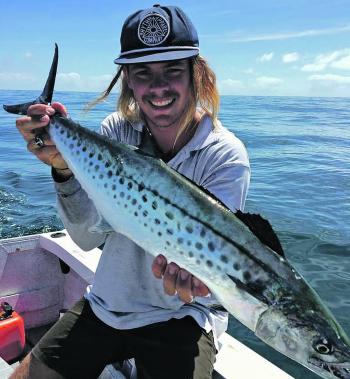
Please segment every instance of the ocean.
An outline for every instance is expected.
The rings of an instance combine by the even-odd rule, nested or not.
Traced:
[[[246,211],[260,214],[269,220],[280,239],[288,259],[314,288],[329,307],[345,330],[350,336],[350,107],[350,98],[262,97],[222,96],[219,120],[242,140],[248,149],[252,170],[251,184],[246,205]],[[49,167],[39,163],[26,149],[26,144],[20,136],[15,126],[15,117],[0,109],[0,237],[5,238],[63,229],[55,208],[55,197]],[[71,117],[85,126],[97,131],[101,120],[115,109],[116,95],[112,95],[108,101],[99,105],[87,114],[83,112],[83,105],[97,97],[96,93],[55,92],[55,99],[65,104]],[[228,332],[266,357],[296,378],[307,378],[314,379],[319,377],[263,344],[249,331],[231,317]],[[40,94],[35,91],[12,91],[0,90],[0,104],[12,104],[32,100]]]

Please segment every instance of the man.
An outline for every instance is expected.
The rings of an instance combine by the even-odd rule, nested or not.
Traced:
[[[38,143],[33,131],[48,124],[50,116],[56,111],[66,114],[65,108],[59,102],[50,106],[36,105],[29,108],[28,115],[17,120],[18,129],[28,143],[28,149],[42,161],[51,166],[57,192],[59,213],[68,231],[77,244],[86,250],[105,244],[93,285],[89,287],[83,299],[64,315],[24,360],[11,378],[96,378],[108,363],[135,357],[139,378],[211,378],[217,347],[217,336],[227,328],[227,315],[218,305],[206,286],[184,269],[171,262],[161,255],[155,259],[125,236],[117,233],[96,233],[88,229],[100,219],[96,209],[47,135]],[[106,98],[121,74],[122,87],[117,111],[102,122],[101,133],[119,141],[144,148],[151,146],[168,165],[211,192],[232,210],[243,209],[249,183],[250,173],[248,158],[243,144],[231,133],[224,129],[216,118],[219,100],[215,84],[215,76],[199,53],[197,32],[191,22],[180,8],[156,6],[134,13],[124,23],[121,35],[121,54],[114,62],[122,66],[108,89],[99,100]],[[34,115],[41,115],[40,121],[35,121]]]

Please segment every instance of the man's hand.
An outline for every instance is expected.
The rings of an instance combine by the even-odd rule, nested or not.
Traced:
[[[51,139],[48,133],[46,133],[44,128],[49,124],[50,118],[56,111],[60,112],[63,116],[67,116],[67,111],[63,105],[59,103],[53,103],[51,106],[43,104],[37,104],[33,105],[28,108],[27,116],[16,119],[16,126],[27,143],[28,150],[34,154],[41,161],[59,170],[67,168],[67,165]],[[38,146],[35,142],[35,136],[39,134],[44,144],[43,146]]]
[[[152,271],[156,278],[163,279],[164,292],[169,295],[178,295],[181,300],[186,303],[191,303],[194,296],[207,296],[210,292],[207,286],[187,271],[176,264],[172,262],[168,264],[167,259],[162,255],[158,255],[154,260],[152,266]]]

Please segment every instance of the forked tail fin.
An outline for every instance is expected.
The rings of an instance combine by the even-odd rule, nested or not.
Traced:
[[[24,103],[15,105],[3,105],[4,110],[10,113],[22,115],[26,115],[28,110],[29,106],[36,104],[50,104],[52,100],[57,70],[58,60],[58,47],[55,42],[55,51],[52,63],[48,77],[44,88],[41,94],[38,98],[31,102]]]

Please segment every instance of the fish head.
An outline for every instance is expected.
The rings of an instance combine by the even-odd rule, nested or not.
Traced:
[[[255,334],[266,343],[282,353],[306,367],[320,376],[324,378],[331,379],[337,378],[342,379],[350,379],[350,341],[347,335],[336,321],[328,309],[320,302],[314,302],[314,306],[310,306],[310,303],[304,301],[300,302],[296,301],[291,303],[287,301],[282,304],[275,305],[266,310],[260,317],[256,329]]]

